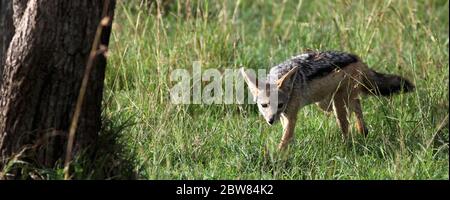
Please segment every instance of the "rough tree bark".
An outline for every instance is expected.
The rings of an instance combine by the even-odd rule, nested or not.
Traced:
[[[10,0],[0,0],[0,87],[2,84],[2,80],[1,80],[4,64],[4,60],[7,49],[10,42],[14,33],[13,18],[12,20],[13,12],[12,1]]]
[[[64,159],[68,131],[75,106],[90,49],[93,42],[97,26],[101,20],[102,10],[105,0],[78,0],[74,1],[62,0],[1,0],[0,11],[6,6],[11,6],[7,2],[12,2],[12,22],[14,34],[11,38],[6,52],[3,56],[4,64],[0,94],[0,166],[9,158],[26,147],[30,147],[33,156],[33,160],[45,166],[52,167],[58,159]],[[93,69],[90,75],[87,89],[78,125],[74,147],[74,152],[78,152],[86,147],[95,143],[101,126],[101,104],[106,63],[106,59],[102,53],[96,56]],[[107,46],[111,29],[110,25],[103,30],[101,38],[101,44]],[[0,32],[11,31],[12,27],[3,30],[6,13],[0,12],[0,19],[2,28]],[[115,1],[112,0],[109,7],[108,16],[113,16]],[[4,49],[3,41],[8,41],[2,38],[1,48]]]

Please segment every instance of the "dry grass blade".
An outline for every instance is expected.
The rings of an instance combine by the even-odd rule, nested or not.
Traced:
[[[64,179],[66,180],[70,179],[69,167],[70,165],[71,157],[75,135],[81,110],[85,95],[88,81],[91,70],[92,70],[94,61],[97,55],[97,52],[100,44],[100,40],[103,28],[109,24],[111,18],[107,14],[108,9],[110,2],[109,0],[105,0],[104,6],[102,12],[102,19],[97,28],[95,37],[92,45],[84,74],[79,92],[79,96],[78,96],[74,114],[71,123],[69,131],[69,136],[68,140],[65,160],[64,169]]]

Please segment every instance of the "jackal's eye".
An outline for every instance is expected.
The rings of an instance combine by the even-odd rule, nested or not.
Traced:
[[[283,107],[283,103],[279,103],[278,105],[278,109],[282,108]]]
[[[268,104],[262,104],[260,105],[264,108],[268,107]]]

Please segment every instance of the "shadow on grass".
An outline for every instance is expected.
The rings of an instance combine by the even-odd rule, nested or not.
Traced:
[[[103,117],[103,126],[99,134],[98,141],[95,143],[96,145],[89,148],[83,153],[80,154],[73,163],[73,179],[112,179],[116,180],[131,179],[137,179],[138,176],[134,166],[134,157],[126,152],[126,144],[120,142],[125,129],[134,125],[132,121],[131,123],[132,116],[122,123],[117,124],[117,121]]]
[[[103,118],[103,126],[99,134],[97,141],[91,146],[78,153],[74,158],[71,164],[70,169],[71,179],[137,179],[137,173],[135,172],[133,163],[134,157],[124,152],[126,146],[120,142],[121,135],[126,128],[133,125],[129,119],[119,125],[111,120]],[[60,159],[51,167],[45,166],[36,160],[36,148],[43,148],[30,145],[25,145],[21,151],[15,154],[10,158],[6,160],[6,164],[0,169],[0,180],[53,180],[64,179],[64,162]]]

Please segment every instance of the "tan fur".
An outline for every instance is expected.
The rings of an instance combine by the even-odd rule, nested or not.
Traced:
[[[298,69],[298,67],[295,67],[293,68],[279,79],[279,80],[276,81],[278,89],[279,88],[283,88],[287,82],[286,80],[290,79],[296,72]]]
[[[268,87],[271,83],[260,83],[251,75],[246,73],[243,68],[241,71],[254,97],[258,100],[257,104],[260,111],[269,125],[272,125],[276,119],[280,118],[283,128],[283,134],[280,142],[277,148],[282,149],[293,139],[298,111],[304,106],[315,103],[320,108],[326,112],[333,112],[336,118],[337,123],[341,130],[343,139],[348,140],[349,124],[349,118],[354,112],[356,119],[356,128],[358,132],[366,136],[368,132],[364,119],[361,105],[359,97],[361,93],[376,95],[389,95],[401,91],[413,91],[414,85],[404,78],[399,76],[387,74],[381,74],[370,69],[362,62],[359,60],[342,68],[338,68],[325,76],[304,82],[306,80],[297,80],[303,74],[297,75],[299,67],[294,67],[275,82],[278,100],[275,104],[271,99],[267,97],[272,88]],[[260,84],[266,84],[265,93],[256,86]]]
[[[359,98],[364,77],[369,71],[366,65],[360,61],[349,65],[342,69],[337,70],[326,76],[316,80],[311,81],[303,95],[294,95],[297,94],[301,94],[300,88],[294,88],[293,94],[288,106],[287,112],[282,118],[284,133],[279,145],[279,149],[283,149],[292,138],[296,123],[297,113],[301,106],[298,102],[308,102],[315,103],[323,110],[327,112],[333,111],[336,118],[344,139],[348,139],[348,129],[349,125],[348,118],[354,112],[357,120],[356,127],[361,134],[367,135],[367,129],[364,120],[361,106]]]

